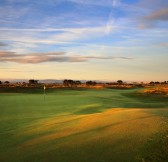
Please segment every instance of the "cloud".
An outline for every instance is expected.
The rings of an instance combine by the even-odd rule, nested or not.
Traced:
[[[168,21],[168,8],[163,8],[165,9],[161,9],[157,11],[156,11],[145,17],[144,18],[145,20],[154,21]]]
[[[76,28],[57,28],[33,29],[28,29],[10,28],[0,28],[0,31],[11,32],[11,36],[8,32],[8,36],[4,35],[4,36],[2,35],[0,39],[3,40],[15,41],[19,41],[24,42],[22,41],[29,42],[29,41],[35,43],[35,42],[39,43],[54,44],[58,42],[65,41],[77,40],[85,38],[96,37],[103,36],[106,32],[105,28],[107,27],[105,26],[96,26],[98,27],[94,27]],[[43,32],[57,32],[52,35],[47,36],[45,39],[38,39],[38,34],[37,36],[38,31],[40,35]],[[37,35],[33,36],[27,35],[23,32],[32,32]],[[15,34],[14,32],[21,32],[23,33],[21,37],[18,37],[18,33]],[[25,34],[25,38],[24,36]]]
[[[24,71],[16,70],[12,70],[10,71],[5,71],[8,72],[21,73],[26,73],[24,72],[28,73],[26,72],[30,73],[29,72],[31,73],[36,71]]]
[[[93,0],[65,0],[67,1],[79,4],[84,5],[92,5],[97,6],[108,7],[112,6],[112,4],[114,0],[106,0],[104,3],[104,0],[97,0],[99,1]]]
[[[116,0],[104,0],[106,1],[102,0],[97,1],[93,0],[45,0],[45,1],[45,3],[53,5],[54,4],[65,2],[69,2],[81,5],[92,5],[97,6],[110,7],[108,6],[115,2],[112,1],[118,1]],[[17,3],[15,2],[19,3],[23,2],[26,3],[30,1],[28,0],[6,0],[11,3]],[[35,2],[38,4],[43,4],[44,2],[40,1]]]
[[[6,57],[4,58],[12,57],[21,56],[17,54],[14,53],[16,52],[9,52],[11,51],[8,52],[4,51],[0,51],[0,59],[4,57]]]
[[[0,51],[0,62],[13,62],[25,64],[29,64],[29,63],[33,64],[47,62],[84,62],[88,61],[92,59],[99,59],[103,60],[114,59],[131,59],[133,58],[121,57],[110,57],[92,56],[81,56],[77,55],[71,56],[66,55],[66,53],[64,52],[58,52],[38,53],[22,54],[18,54],[14,52],[6,51]]]
[[[168,43],[167,42],[165,43],[160,43],[159,46],[164,47],[168,47]]]
[[[84,58],[91,59],[102,59],[106,60],[111,59],[121,59],[128,60],[132,60],[132,58],[128,57],[110,57],[109,55],[109,57],[95,56],[87,56]]]
[[[138,6],[145,9],[156,10],[158,10],[162,8],[168,7],[168,1],[166,0],[141,0],[140,2],[139,0]]]
[[[112,6],[115,7],[119,5],[120,4],[120,0],[112,0]]]
[[[8,46],[7,45],[7,44],[0,42],[0,47]]]
[[[3,19],[5,18],[7,20],[12,20],[12,21],[20,18],[21,17],[22,17],[27,13],[29,12],[29,8],[16,8],[18,9],[11,7],[13,6],[8,5],[10,6],[6,6],[4,5],[0,7],[0,18]]]
[[[84,33],[82,34],[88,34],[102,32],[104,31],[104,26],[98,26],[94,27],[87,27],[75,28],[77,27],[71,28],[0,28],[0,31],[5,31],[20,32],[60,32],[58,33],[64,32],[69,33],[80,34]]]
[[[141,21],[140,28],[142,29],[154,27],[157,25],[161,24],[159,23],[164,23],[168,21],[168,8],[162,8],[164,9],[160,9],[156,11],[154,11],[146,16],[143,17]]]

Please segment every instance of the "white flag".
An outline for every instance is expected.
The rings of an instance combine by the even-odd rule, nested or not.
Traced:
[[[44,84],[44,86],[44,91],[46,88]]]

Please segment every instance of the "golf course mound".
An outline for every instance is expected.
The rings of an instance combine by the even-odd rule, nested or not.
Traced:
[[[160,97],[157,101],[150,96],[146,97],[134,94],[138,93],[143,89],[130,89],[126,90],[108,89],[97,90],[95,89],[80,90],[60,89],[46,90],[45,100],[42,92],[35,93],[33,89],[26,93],[0,93],[0,161],[5,162],[33,162],[44,162],[48,161],[55,162],[85,162],[89,161],[98,162],[110,162],[151,161],[164,162],[168,157],[167,147],[168,141],[168,102]]]

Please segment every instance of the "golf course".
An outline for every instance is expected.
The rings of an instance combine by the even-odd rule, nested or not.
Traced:
[[[60,89],[46,89],[46,95],[43,94],[43,88],[15,88],[11,91],[5,90],[0,93],[0,162],[166,162],[168,158],[168,96],[158,95],[150,95],[142,93],[143,88],[121,89],[84,89],[80,88],[72,89],[68,88]]]

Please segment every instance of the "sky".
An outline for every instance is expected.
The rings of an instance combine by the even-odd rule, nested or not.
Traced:
[[[124,81],[163,81],[168,80],[168,0],[77,0],[0,0],[0,80],[9,79],[62,79],[95,80],[114,81],[120,79]]]

